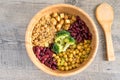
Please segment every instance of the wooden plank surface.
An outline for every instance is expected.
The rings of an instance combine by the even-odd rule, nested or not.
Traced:
[[[71,2],[67,0],[20,0],[0,0],[0,80],[47,80],[119,80],[120,78],[120,8],[120,0],[71,0]],[[56,77],[49,75],[40,70],[31,62],[26,53],[24,42],[25,32],[28,24],[30,20],[34,15],[36,13],[40,10],[45,7],[53,4],[57,4],[58,3],[67,3],[75,5],[81,8],[85,11],[91,16],[95,23],[99,32],[99,47],[95,59],[92,63],[87,69],[80,73],[76,75],[69,77],[64,78]],[[107,2],[111,5],[113,6],[115,13],[115,18],[112,27],[112,32],[113,44],[115,52],[116,60],[113,62],[109,62],[105,60],[106,55],[105,44],[105,40],[103,32],[100,26],[96,20],[95,15],[95,9],[98,4],[102,3],[103,2]]]

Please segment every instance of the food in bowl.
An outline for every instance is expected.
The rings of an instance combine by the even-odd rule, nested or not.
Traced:
[[[89,29],[84,21],[77,15],[72,15],[64,12],[60,13],[55,12],[48,15],[46,15],[40,18],[40,19],[34,27],[33,29],[31,38],[32,38],[33,51],[34,53],[41,63],[45,64],[45,65],[54,70],[59,69],[57,70],[66,71],[71,70],[76,68],[80,66],[88,57],[90,53],[91,49],[91,45],[92,35]]]

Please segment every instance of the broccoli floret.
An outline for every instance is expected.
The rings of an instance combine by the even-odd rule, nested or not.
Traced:
[[[75,39],[72,37],[70,36],[66,38],[65,37],[64,42],[65,42],[71,45],[75,43]]]
[[[65,36],[70,36],[70,33],[68,31],[64,30],[60,31],[56,34],[56,37],[62,36],[67,37]]]
[[[70,34],[68,31],[62,30],[63,31],[59,31],[56,35],[55,42],[58,43],[62,44],[62,42],[61,41],[65,38],[71,35]]]
[[[53,46],[53,49],[52,49],[55,53],[59,53],[63,51],[67,51],[65,50],[71,45],[75,44],[75,42],[74,38],[71,37],[69,32],[68,32],[64,30],[61,31],[56,34],[55,42]]]
[[[71,45],[75,44],[75,39],[70,36],[64,39],[65,44],[63,48],[63,51],[67,51],[65,50]]]
[[[60,44],[54,43],[52,50],[53,51],[56,53],[60,53],[62,50],[62,46]]]

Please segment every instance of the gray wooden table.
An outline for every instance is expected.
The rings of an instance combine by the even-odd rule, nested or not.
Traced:
[[[120,0],[75,0],[77,1],[72,0],[72,2],[71,2],[67,0],[0,0],[0,80],[120,80]],[[25,36],[25,32],[28,24],[31,19],[34,15],[36,13],[43,8],[49,5],[56,4],[58,3],[67,3],[75,5],[81,8],[85,11],[91,16],[95,23],[99,32],[99,46],[96,57],[95,58],[91,65],[85,70],[82,72],[76,75],[68,77],[63,78],[59,77],[52,76],[45,73],[37,68],[30,60],[26,53],[24,41]],[[109,62],[105,60],[106,54],[105,44],[105,40],[103,32],[100,26],[96,20],[95,15],[95,9],[98,4],[102,3],[103,2],[107,2],[111,5],[113,6],[115,13],[114,21],[112,27],[112,32],[113,44],[115,52],[116,60],[113,62]]]

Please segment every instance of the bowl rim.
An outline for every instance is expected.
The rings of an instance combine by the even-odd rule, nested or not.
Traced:
[[[60,76],[63,77],[73,75],[78,73],[82,71],[88,67],[92,62],[97,52],[98,47],[99,43],[98,36],[98,32],[95,24],[89,15],[84,11],[80,8],[73,5],[67,4],[53,4],[55,5],[46,6],[48,7],[41,9],[43,10],[38,11],[37,14],[34,15],[28,25],[26,30],[25,39],[25,45],[27,53],[32,62],[40,69],[45,72],[52,75],[56,76]],[[95,54],[92,55],[92,59],[91,57],[87,63],[86,63],[84,67],[80,67],[82,68],[78,70],[73,73],[74,72],[70,73],[66,73],[65,75],[60,74],[58,75],[58,73],[54,73],[49,71],[45,69],[42,69],[36,61],[37,60],[34,60],[30,54],[29,47],[28,42],[27,44],[28,38],[29,37],[27,37],[29,33],[29,27],[31,23],[32,22],[34,17],[38,14],[39,14],[44,11],[48,9],[56,7],[61,7],[59,6],[64,7],[68,7],[73,8],[77,10],[86,16],[93,26],[94,28],[94,30],[96,34],[95,33],[96,38],[96,42],[95,46],[96,46],[93,52]]]

